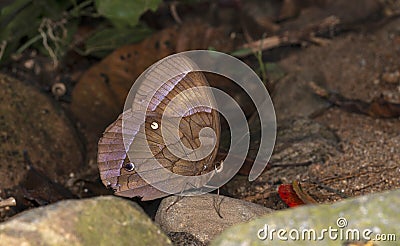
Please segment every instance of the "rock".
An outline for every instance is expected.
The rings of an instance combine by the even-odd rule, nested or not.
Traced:
[[[27,172],[27,156],[33,167],[39,170],[47,176],[54,182],[65,184],[69,178],[70,173],[75,173],[86,168],[83,164],[84,155],[83,152],[83,147],[74,128],[60,107],[56,106],[50,97],[40,92],[37,88],[30,86],[10,77],[0,74],[0,179],[0,186],[2,189],[11,188],[19,184]]]
[[[199,240],[193,235],[189,233],[185,232],[170,232],[169,234],[168,232],[169,239],[170,238],[175,246],[204,246],[207,245],[203,243]]]
[[[339,149],[339,140],[334,131],[326,126],[308,118],[296,117],[295,118],[282,120],[278,123],[276,141],[270,161],[272,163],[279,163],[284,164],[291,163],[318,162],[322,161],[328,157],[328,156],[336,154]],[[257,117],[250,125],[250,129],[252,129],[252,133],[255,138],[260,136],[260,122]],[[258,152],[258,142],[255,141],[250,143],[251,147],[250,146],[248,157],[255,159]]]
[[[162,233],[160,229],[156,226],[137,204],[123,199],[111,196],[106,196],[80,200],[65,200],[51,205],[33,209],[18,215],[4,223],[0,224],[0,245],[151,245],[172,245],[168,237]]]
[[[166,197],[161,203],[156,215],[155,220],[166,233],[175,232],[185,232],[193,235],[203,243],[207,243],[226,228],[235,224],[247,221],[268,213],[272,210],[259,205],[236,199],[223,196],[219,196],[212,194],[207,194],[199,196],[184,197],[177,202],[177,196]],[[218,217],[217,209],[220,214],[223,218]]]
[[[307,73],[306,68],[302,68],[298,70],[291,68],[286,68],[289,74],[288,76],[282,79],[276,84],[272,97],[278,122],[282,120],[300,117],[307,117],[319,112],[329,106],[327,102],[315,95],[309,88],[307,83],[311,81],[315,81],[320,84],[324,84],[324,78],[314,69],[310,69],[312,72]]]
[[[400,206],[400,190],[396,190],[387,192],[359,197],[332,204],[327,204],[315,206],[304,206],[273,213],[244,224],[237,225],[224,231],[219,237],[212,241],[211,245],[284,245],[341,245],[347,240],[330,240],[327,232],[324,241],[296,240],[290,240],[288,232],[286,234],[288,241],[279,240],[276,232],[272,242],[270,238],[263,241],[258,238],[258,232],[263,236],[260,230],[268,226],[269,233],[273,229],[283,229],[288,231],[301,228],[313,229],[317,232],[330,227],[343,230],[343,234],[344,232],[356,229],[362,233],[365,229],[373,232],[371,238],[378,233],[387,235],[399,233],[400,227]],[[392,241],[379,241],[379,245],[398,245]],[[353,241],[351,237],[346,241]],[[344,225],[340,228],[338,225]]]

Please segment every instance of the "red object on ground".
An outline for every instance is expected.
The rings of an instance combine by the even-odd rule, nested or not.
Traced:
[[[302,199],[300,199],[293,188],[293,185],[291,184],[281,184],[278,188],[278,193],[281,199],[290,207],[294,207],[305,204]]]

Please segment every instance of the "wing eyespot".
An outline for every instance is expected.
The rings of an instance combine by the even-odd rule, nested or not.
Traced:
[[[130,172],[134,171],[135,167],[134,163],[130,162],[128,163],[127,163],[124,165],[124,169],[129,172]]]
[[[157,130],[159,128],[159,124],[155,121],[151,123],[150,126],[153,130]]]

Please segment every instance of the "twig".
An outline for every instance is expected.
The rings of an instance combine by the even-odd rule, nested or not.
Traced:
[[[272,48],[277,47],[285,43],[284,38],[285,37],[275,36],[271,36],[273,37],[268,37],[260,40],[254,41],[246,44],[242,47],[246,49],[247,48],[254,49],[256,50],[252,52],[254,52],[260,49],[261,50],[267,50]]]
[[[269,166],[266,166],[270,168],[281,167],[287,167],[304,166],[308,166],[314,163],[310,161],[305,161],[307,162],[291,163],[268,163]]]
[[[383,179],[384,180],[381,180],[375,183],[372,183],[364,185],[361,187],[357,189],[352,190],[355,191],[361,191],[375,186],[382,183],[386,183],[387,182]]]
[[[317,95],[326,100],[330,103],[340,108],[349,112],[367,115],[372,117],[389,118],[396,118],[400,116],[400,104],[386,101],[382,95],[373,99],[371,102],[366,102],[361,100],[355,99],[349,99],[338,93],[328,91],[328,90],[319,86],[314,82],[308,82],[309,86],[313,91]]]
[[[0,208],[5,208],[13,206],[16,206],[16,201],[14,197],[10,197],[4,200],[0,200]]]
[[[298,44],[311,43],[319,45],[325,45],[330,42],[326,39],[321,37],[322,35],[327,34],[330,36],[334,36],[334,28],[340,24],[340,19],[335,16],[329,16],[321,21],[321,23],[316,24],[299,31],[287,32],[281,35],[278,35],[247,43],[248,44],[243,45],[242,49],[248,49],[250,52],[241,52],[239,56],[246,56],[257,50],[261,49],[263,51],[281,46]]]
[[[182,23],[182,21],[177,11],[177,5],[178,3],[174,1],[174,2],[171,3],[169,7],[170,7],[171,14],[173,18],[177,23],[181,25]]]
[[[313,183],[318,186],[328,191],[336,194],[342,198],[348,198],[349,196],[343,192],[336,189],[330,187],[324,184],[318,180],[312,179],[310,179],[310,182]]]
[[[5,40],[3,40],[0,45],[0,60],[1,60],[4,54],[5,49],[7,45],[7,41]]]
[[[327,98],[330,94],[330,92],[326,89],[318,85],[313,81],[310,81],[308,84],[311,89],[312,89],[315,94],[323,98]]]

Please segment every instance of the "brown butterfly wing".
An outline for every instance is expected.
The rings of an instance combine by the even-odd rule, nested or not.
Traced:
[[[147,116],[144,122],[137,127],[132,127],[132,142],[129,147],[130,155],[133,159],[132,162],[136,165],[146,165],[148,158],[156,158],[162,166],[174,173],[187,176],[191,176],[203,174],[214,170],[214,166],[213,162],[217,153],[219,143],[217,141],[214,150],[204,159],[197,161],[190,161],[178,158],[167,149],[160,131],[161,131],[161,126],[154,130],[151,126],[154,122],[161,123],[161,116],[165,113],[166,105],[176,96],[186,89],[198,86],[209,86],[203,74],[199,72],[190,72],[183,77],[179,78],[179,83],[172,83],[168,80],[157,92],[155,96],[156,100],[152,99],[152,103],[147,110]],[[122,138],[122,125],[123,117],[121,114],[118,119],[108,127],[99,142],[99,150],[98,154],[100,174],[102,180],[105,185],[114,189],[117,195],[130,197],[139,196],[143,197],[143,200],[150,200],[168,195],[148,184],[137,174],[135,170],[129,171],[125,170],[124,164],[129,162],[126,153]],[[207,127],[213,128],[217,136],[219,136],[219,115],[215,110],[205,107],[197,107],[205,97],[208,100],[214,100],[211,91],[204,89],[194,90],[195,94],[186,98],[182,102],[181,108],[186,112],[179,125],[179,138],[188,149],[195,149],[200,146],[199,133],[202,128]],[[130,117],[134,119],[135,115],[130,112],[124,112],[125,119]],[[164,182],[169,177],[162,177],[160,182]],[[146,151],[145,145],[149,146],[151,152]],[[148,170],[156,175],[158,170]],[[164,122],[161,124],[168,124],[168,121]],[[182,110],[177,107],[177,111]]]
[[[169,195],[156,189],[152,186],[148,184],[135,172],[127,172],[123,166],[130,162],[124,147],[122,131],[123,114],[121,114],[116,121],[111,124],[105,131],[102,138],[99,140],[98,147],[98,165],[101,179],[104,185],[114,190],[117,195],[129,197],[133,197],[138,196],[151,198],[149,200]],[[136,187],[133,189],[130,187]]]
[[[185,146],[190,149],[196,149],[200,147],[199,133],[202,128],[209,127],[215,131],[217,136],[220,134],[219,121],[219,117],[218,112],[212,109],[204,107],[195,107],[195,105],[202,104],[201,100],[205,98],[212,100],[212,96],[211,91],[203,90],[195,90],[196,95],[192,95],[192,97],[185,97],[181,104],[181,108],[176,110],[181,115],[189,109],[189,112],[183,117],[179,127],[180,138],[175,141],[182,141]],[[155,130],[150,127],[152,122],[160,123],[159,115],[146,117],[146,132],[148,140],[148,144],[152,150],[152,154],[161,162],[164,167],[176,174],[188,176],[200,175],[200,174],[214,170],[213,160],[215,159],[218,148],[216,148],[211,154],[202,160],[193,162],[181,159],[175,156],[166,148],[161,131],[161,127]],[[161,114],[165,114],[165,109],[171,99],[180,94],[186,89],[192,87],[208,85],[207,81],[203,74],[199,72],[192,72],[187,74],[159,104],[156,111]],[[170,124],[167,120],[161,124]],[[218,147],[218,138],[215,144]],[[131,146],[135,146],[135,140]]]

